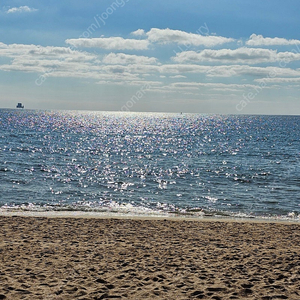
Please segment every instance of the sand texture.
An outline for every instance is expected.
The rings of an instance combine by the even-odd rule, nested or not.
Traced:
[[[208,222],[188,221],[62,218],[0,217],[0,299],[44,299],[48,300],[87,299],[236,299],[300,299],[300,224],[224,222],[212,221]]]

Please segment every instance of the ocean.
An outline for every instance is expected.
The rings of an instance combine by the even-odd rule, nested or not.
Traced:
[[[0,109],[0,211],[82,211],[107,213],[117,215],[170,216],[248,218],[258,218],[300,220],[300,116],[223,115],[115,112],[51,111],[12,109]]]

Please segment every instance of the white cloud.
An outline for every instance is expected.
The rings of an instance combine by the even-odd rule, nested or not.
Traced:
[[[31,72],[42,73],[46,76],[50,76],[64,74],[64,77],[72,77],[84,75],[80,77],[88,77],[88,71],[93,70],[97,61],[97,57],[94,55],[89,53],[76,51],[65,47],[44,47],[36,45],[13,44],[7,45],[0,42],[0,57],[5,57],[11,59],[10,63],[0,65],[0,69],[4,71],[10,71]]]
[[[0,65],[0,69],[6,71],[12,71],[35,72],[46,73],[47,76],[87,78],[92,78],[106,81],[118,79],[121,80],[139,80],[142,75],[168,75],[170,79],[175,79],[186,78],[185,74],[202,74],[208,77],[236,77],[240,76],[265,77],[300,77],[300,70],[276,67],[254,67],[247,65],[228,65],[206,66],[194,64],[156,64],[156,59],[152,57],[129,55],[121,53],[110,53],[100,62],[97,56],[93,54],[73,50],[63,47],[45,47],[34,45],[15,44],[9,45],[0,42],[0,56],[13,59],[10,64]]]
[[[116,53],[118,54],[112,53],[110,53],[103,58],[103,63],[108,64],[155,64],[157,61],[157,59],[153,57],[140,56],[136,55],[130,55],[122,53]]]
[[[164,75],[172,74],[177,75],[177,74],[181,75],[185,73],[204,73],[208,71],[211,67],[207,66],[192,65],[176,64],[155,65],[147,64],[136,64],[122,65],[102,65],[102,70],[108,73],[122,73],[127,72],[131,74],[147,75],[152,74],[166,74]]]
[[[180,93],[184,93],[193,91],[194,93],[197,92],[198,94],[204,92],[209,92],[210,96],[212,93],[212,91],[221,92],[224,96],[224,92],[236,92],[240,93],[245,90],[258,88],[257,87],[256,85],[248,84],[235,84],[215,83],[211,83],[191,82],[176,82],[160,87],[152,87],[151,91],[158,92],[165,92]]]
[[[204,36],[199,34],[189,33],[182,31],[178,30],[164,29],[153,28],[148,32],[146,33],[150,42],[153,42],[163,44],[175,43],[187,45],[201,46],[205,46],[210,47],[234,41],[235,40],[231,38],[227,38],[219,36]]]
[[[185,73],[204,73],[208,71],[211,67],[209,66],[194,65],[188,64],[167,64],[159,66],[159,72],[169,74],[177,74],[181,75]]]
[[[287,65],[286,61],[300,60],[300,54],[291,52],[279,52],[275,50],[256,48],[239,48],[234,50],[228,49],[215,50],[207,49],[200,52],[186,51],[178,54],[173,59],[177,62],[161,64],[156,57],[152,57],[122,53],[111,52],[103,57],[92,53],[77,50],[73,47],[45,47],[37,45],[12,44],[8,45],[0,42],[0,57],[6,58],[5,63],[0,66],[0,70],[7,71],[34,72],[46,77],[77,78],[83,78],[95,80],[100,84],[112,84],[140,86],[148,80],[158,80],[152,82],[153,88],[169,93],[179,92],[185,93],[192,89],[198,93],[200,89],[206,90],[239,92],[243,89],[256,87],[250,83],[257,84],[265,79],[271,84],[267,87],[275,88],[275,82],[284,82],[294,84],[299,83],[300,69],[281,67],[279,63],[264,67],[251,66],[251,64],[260,62],[278,62],[282,60]],[[116,49],[126,47],[130,50],[136,46],[136,42],[146,42],[150,46],[150,40],[135,40],[119,38],[104,38],[100,39],[88,39],[70,40],[75,42],[90,41],[100,41]],[[231,78],[231,84],[213,82],[217,80],[213,77]],[[168,82],[173,82],[173,84],[164,86],[162,78],[168,78]],[[210,61],[212,65],[203,65],[198,63],[204,61]],[[246,80],[244,85],[233,83],[240,82]],[[202,82],[206,76],[206,82]]]
[[[96,82],[96,84],[114,84],[126,86],[130,85],[131,86],[140,86],[144,85],[153,86],[158,86],[162,84],[161,82],[157,81],[145,81],[139,80],[125,81],[127,80],[119,81],[107,81],[101,80],[103,81]]]
[[[224,88],[239,89],[251,88],[255,87],[255,85],[247,84],[235,84],[215,83],[210,83],[192,82],[177,82],[169,85],[172,89],[172,87],[185,89],[188,88],[197,88],[206,87],[216,89]]]
[[[114,50],[145,50],[149,47],[149,42],[146,40],[126,39],[119,37],[111,37],[107,38],[91,38],[67,39],[65,42],[76,47],[97,48],[107,49]]]
[[[224,49],[218,50],[206,49],[200,52],[190,51],[186,51],[177,53],[173,60],[180,63],[187,62],[208,62],[229,63],[254,64],[270,62],[284,61],[291,61],[300,60],[300,53],[286,52],[277,52],[277,50],[266,49],[260,48],[250,48],[242,47],[234,50],[230,49]]]
[[[289,68],[271,67],[272,66],[264,67],[254,67],[246,65],[226,65],[222,66],[212,66],[207,70],[206,75],[210,77],[224,77],[241,76],[243,75],[256,77],[279,76],[300,76],[300,71]]]
[[[139,29],[133,32],[131,32],[132,35],[139,36],[145,36],[146,34],[144,30],[143,29]]]
[[[204,36],[199,34],[189,33],[182,31],[178,30],[164,29],[153,28],[146,33],[142,28],[130,33],[136,36],[142,36],[146,35],[148,39],[143,39],[139,40],[135,39],[125,39],[121,37],[97,38],[90,38],[68,39],[67,38],[66,43],[70,44],[76,47],[85,47],[89,48],[94,47],[113,50],[146,50],[151,43],[167,44],[172,43],[176,43],[182,45],[207,46],[208,47],[219,45],[230,42],[234,41],[234,39],[217,36]]]
[[[186,78],[186,76],[180,75],[173,75],[175,76],[170,76],[170,78],[175,79]]]
[[[294,78],[278,78],[280,77],[276,78],[277,77],[273,78],[266,78],[258,79],[254,80],[257,82],[264,83],[300,83],[300,77]]]
[[[0,57],[8,57],[12,58],[19,57],[35,58],[48,59],[52,59],[57,58],[69,60],[76,60],[81,61],[92,60],[96,58],[96,56],[92,54],[86,52],[73,50],[67,47],[59,47],[47,46],[45,47],[37,45],[13,44],[7,45],[3,43],[0,43]]]
[[[103,65],[101,69],[107,73],[120,74],[124,73],[135,74],[142,74],[155,73],[159,72],[159,68],[157,66],[153,65],[149,65],[143,64],[145,65],[135,64],[132,64],[128,65]]]
[[[18,13],[29,12],[33,12],[38,11],[37,9],[28,7],[29,6],[21,6],[19,7],[15,7],[11,8],[6,11],[7,14],[12,13]]]
[[[274,37],[276,38],[271,38],[267,37],[265,38],[261,35],[252,34],[246,44],[250,46],[265,46],[284,45],[295,45],[300,44],[300,40],[294,40],[296,39],[289,40],[282,38]]]

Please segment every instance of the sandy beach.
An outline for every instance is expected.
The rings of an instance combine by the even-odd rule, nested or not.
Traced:
[[[238,299],[300,299],[300,224],[292,224],[248,222],[165,220],[74,218],[57,218],[8,216],[0,216],[0,299],[44,299],[49,300],[86,299]]]

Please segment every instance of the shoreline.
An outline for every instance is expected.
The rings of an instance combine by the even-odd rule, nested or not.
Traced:
[[[109,219],[121,219],[144,220],[158,220],[183,221],[208,222],[220,221],[218,222],[228,222],[251,223],[269,223],[292,224],[300,224],[300,218],[295,218],[285,219],[266,217],[267,218],[259,217],[252,217],[254,218],[246,217],[226,217],[222,216],[218,217],[214,216],[200,216],[178,215],[165,214],[165,215],[152,214],[152,215],[147,214],[143,215],[139,214],[134,214],[99,212],[71,211],[0,211],[0,217],[11,217],[15,216],[24,217],[33,217],[40,218],[38,217],[53,218],[66,218]]]

